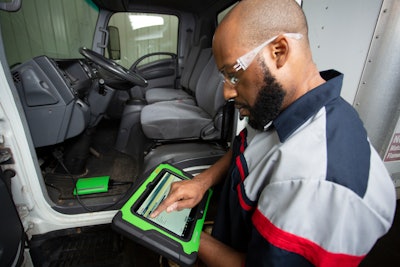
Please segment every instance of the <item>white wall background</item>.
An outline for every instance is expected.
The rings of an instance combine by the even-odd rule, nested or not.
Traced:
[[[312,51],[314,56],[314,60],[320,70],[324,70],[333,68],[344,73],[344,85],[342,91],[342,97],[352,104],[353,104],[371,42],[382,4],[382,0],[303,0],[303,9],[307,16],[309,27],[309,34]]]

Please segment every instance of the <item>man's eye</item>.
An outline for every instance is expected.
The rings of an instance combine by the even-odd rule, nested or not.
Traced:
[[[239,81],[239,79],[235,76],[231,75],[229,78],[229,81],[234,85],[236,85]]]

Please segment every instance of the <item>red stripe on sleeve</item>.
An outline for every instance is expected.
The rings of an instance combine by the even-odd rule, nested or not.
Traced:
[[[240,153],[243,153],[245,149],[245,144],[244,146],[246,138],[245,130],[243,130],[240,132],[241,142],[240,149]]]
[[[244,200],[243,198],[242,191],[240,186],[240,182],[237,186],[237,191],[239,202],[242,208],[247,211],[250,211],[253,207],[248,205]]]
[[[282,249],[301,255],[315,265],[323,267],[335,267],[339,266],[343,267],[354,266],[358,266],[365,256],[366,255],[356,256],[347,254],[333,253],[326,250],[317,244],[309,240],[282,230],[277,227],[257,209],[254,213],[252,218],[254,226],[262,236],[271,244]]]
[[[242,182],[245,178],[244,168],[243,167],[240,155],[236,157],[236,165],[240,175],[241,180]]]

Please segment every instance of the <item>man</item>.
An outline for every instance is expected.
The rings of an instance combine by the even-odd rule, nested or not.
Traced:
[[[396,200],[393,184],[380,158],[369,142],[361,121],[353,108],[340,97],[343,75],[333,70],[319,73],[312,59],[309,45],[307,24],[304,14],[298,4],[292,0],[242,0],[225,18],[216,31],[213,42],[213,50],[217,65],[225,79],[224,92],[225,99],[233,99],[240,115],[249,119],[249,125],[256,130],[255,136],[248,136],[246,128],[238,135],[228,153],[211,167],[191,180],[173,184],[170,195],[152,215],[156,216],[163,210],[172,211],[194,206],[199,202],[207,189],[225,179],[212,236],[202,233],[198,257],[208,266],[357,266],[373,246],[377,239],[386,233],[392,224]]]

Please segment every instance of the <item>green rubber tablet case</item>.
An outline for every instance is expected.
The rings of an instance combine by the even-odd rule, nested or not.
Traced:
[[[200,236],[202,230],[212,192],[208,190],[199,204],[191,210],[189,218],[190,224],[187,225],[184,236],[180,236],[150,220],[140,215],[136,212],[138,208],[149,195],[166,172],[170,173],[182,179],[190,179],[191,175],[185,173],[181,170],[169,164],[159,164],[151,173],[137,188],[131,197],[117,213],[112,220],[112,228],[123,235],[144,246],[172,260],[181,266],[190,266],[194,264],[197,258],[197,253],[199,248]]]

